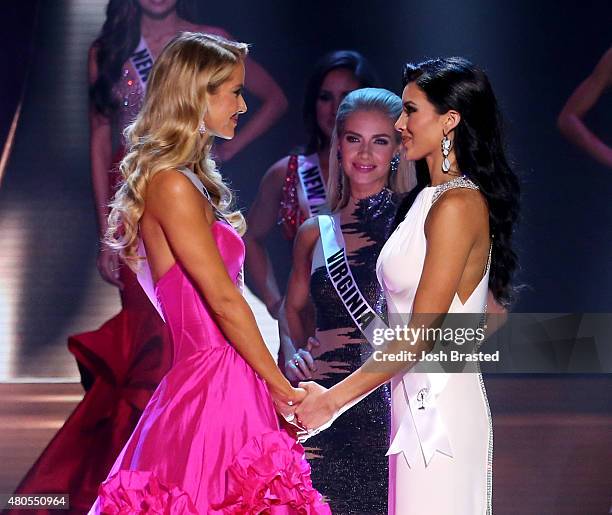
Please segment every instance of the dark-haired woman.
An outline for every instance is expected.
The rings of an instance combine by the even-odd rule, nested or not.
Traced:
[[[248,229],[244,239],[247,248],[246,270],[257,294],[262,300],[273,317],[278,319],[283,297],[266,245],[266,239],[276,225],[280,226],[286,239],[292,242],[299,227],[304,221],[314,215],[330,212],[326,188],[328,174],[330,141],[338,107],[347,94],[358,88],[375,86],[378,82],[374,70],[365,58],[356,51],[342,50],[323,55],[316,64],[306,86],[303,108],[303,120],[308,140],[303,152],[283,157],[269,168],[262,179],[257,196],[249,211],[247,221]],[[286,375],[293,380],[308,378],[304,363],[301,370],[294,357],[295,351],[290,341],[281,334],[281,355],[278,363],[285,364]]]
[[[511,279],[518,260],[512,249],[512,232],[518,214],[519,184],[505,157],[497,102],[485,73],[463,58],[447,58],[427,61],[405,67],[403,98],[404,110],[396,125],[401,134],[404,156],[428,171],[431,185],[422,189],[404,219],[382,249],[377,264],[377,274],[386,296],[389,318],[408,313],[407,327],[414,329],[439,323],[440,314],[465,313],[462,323],[476,324],[486,310],[487,286],[503,305],[512,300]],[[420,357],[432,349],[431,342],[391,340],[384,349],[396,357],[398,351],[412,350],[416,357],[380,366],[381,355],[372,358],[350,376],[328,390],[314,383],[301,383],[309,393],[296,412],[300,421],[311,429],[324,427],[340,412],[388,380],[392,387],[392,421],[390,455],[389,514],[404,515],[424,514],[485,515],[491,512],[492,476],[492,425],[485,389],[477,363],[460,373],[429,373],[421,362],[414,368]]]
[[[87,511],[96,497],[98,485],[103,479],[137,423],[146,404],[169,367],[172,353],[169,337],[162,321],[143,292],[131,270],[119,263],[116,255],[102,245],[97,264],[103,278],[120,289],[122,311],[96,330],[69,337],[68,347],[77,360],[87,394],[30,470],[17,489],[18,493],[69,493],[71,509]],[[232,38],[220,27],[195,25],[184,19],[188,5],[187,1],[110,0],[105,25],[89,51],[90,113],[90,153],[97,219],[101,236],[106,233],[110,199],[120,178],[113,166],[124,156],[122,131],[136,118],[143,101],[149,72],[156,58],[169,40],[181,31],[203,32]],[[245,87],[263,103],[232,141],[225,142],[216,149],[216,154],[226,161],[268,129],[284,112],[287,102],[281,89],[265,70],[250,58],[245,63],[248,79]],[[117,147],[113,153],[113,141]]]

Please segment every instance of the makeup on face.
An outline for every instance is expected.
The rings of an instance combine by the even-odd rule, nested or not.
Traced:
[[[380,190],[388,181],[390,162],[397,150],[397,138],[392,121],[385,114],[375,110],[356,111],[349,116],[345,123],[339,143],[342,167],[352,185],[357,182],[362,188],[366,187],[375,190]]]
[[[396,130],[400,132],[403,151],[406,159],[411,160],[421,159],[439,150],[442,131],[441,117],[427,98],[426,94],[412,81],[404,89],[402,96],[403,110],[395,125]]]
[[[230,139],[234,137],[236,127],[238,123],[239,115],[247,111],[247,107],[242,94],[244,86],[244,65],[240,63],[234,67],[231,75],[224,83],[220,85],[217,91],[209,96],[208,105],[208,110],[205,116],[205,124],[209,132],[214,135],[226,139]]]

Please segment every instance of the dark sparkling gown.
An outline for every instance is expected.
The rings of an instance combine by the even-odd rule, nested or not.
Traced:
[[[389,444],[390,410],[390,397],[388,385],[384,385],[337,419],[331,427],[306,442],[306,447],[309,452],[313,482],[318,490],[328,498],[333,514],[387,514],[388,459],[385,455]],[[313,379],[326,387],[331,387],[362,365],[370,356],[372,349],[354,323],[336,292],[324,265],[320,239],[316,244],[313,256],[310,289],[316,312],[316,335],[321,342],[321,347],[313,350],[317,368]],[[360,200],[353,215],[354,221],[342,224],[349,262],[354,277],[362,293],[370,305],[382,318],[386,319],[386,307],[381,288],[377,281],[375,268],[378,255],[393,228],[395,217],[401,197],[385,189],[376,195]]]

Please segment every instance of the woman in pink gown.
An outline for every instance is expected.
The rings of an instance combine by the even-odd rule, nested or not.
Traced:
[[[209,155],[214,135],[227,139],[233,137],[239,114],[247,111],[242,95],[247,45],[204,34],[183,33],[168,44],[153,67],[143,108],[128,132],[131,148],[120,165],[124,180],[112,203],[107,241],[138,274],[140,283],[168,325],[174,346],[173,364],[152,397],[134,431],[101,487],[90,513],[122,513],[211,514],[245,513],[320,514],[331,512],[312,485],[303,448],[280,427],[275,409],[289,418],[306,393],[291,387],[275,364],[260,335],[253,316],[241,292],[244,247],[240,234],[245,231],[242,214],[231,210],[231,195]]]

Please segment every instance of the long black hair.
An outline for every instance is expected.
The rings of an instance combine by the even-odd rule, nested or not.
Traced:
[[[489,287],[497,301],[507,307],[514,299],[514,290],[510,282],[518,264],[517,256],[512,247],[513,230],[518,218],[520,190],[519,180],[506,158],[500,110],[486,73],[466,59],[459,57],[451,57],[428,60],[418,64],[406,64],[403,73],[403,86],[413,82],[421,89],[440,115],[455,109],[462,116],[454,131],[454,149],[459,170],[478,185],[488,204],[490,229],[493,243],[492,261],[489,279]],[[427,165],[424,159],[417,163],[417,174],[422,182]]]
[[[118,106],[118,100],[113,96],[112,89],[114,84],[120,79],[123,66],[137,47],[141,36],[140,26],[142,10],[137,0],[109,0],[106,10],[106,18],[100,34],[92,45],[95,50],[98,75],[96,81],[90,86],[90,99],[93,105],[98,112],[107,116],[112,115]],[[177,13],[181,18],[189,20],[193,18],[194,9],[193,0],[178,0],[176,7]]]
[[[310,154],[321,150],[327,142],[327,138],[318,126],[316,116],[316,104],[322,83],[329,72],[336,69],[346,69],[352,72],[359,83],[360,88],[378,86],[378,78],[373,68],[365,57],[355,50],[340,50],[327,53],[317,61],[306,87],[303,106],[303,117],[304,125],[308,138],[305,153]]]

